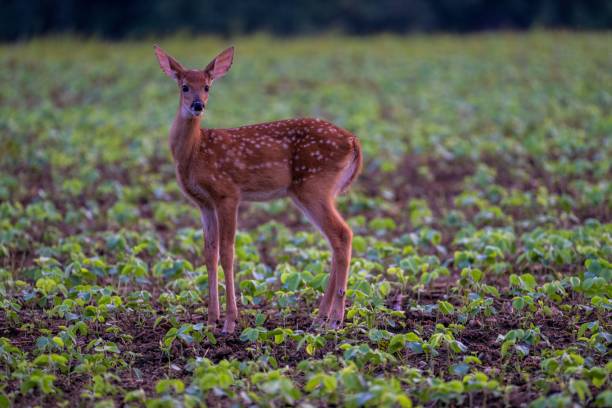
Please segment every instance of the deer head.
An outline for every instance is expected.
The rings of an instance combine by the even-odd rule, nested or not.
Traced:
[[[214,80],[218,79],[227,73],[233,63],[234,47],[227,48],[216,57],[203,69],[187,69],[177,60],[169,55],[159,47],[155,46],[155,53],[162,71],[169,77],[176,81],[179,88],[180,100],[180,111],[183,118],[198,117],[204,112],[208,100],[210,88]]]

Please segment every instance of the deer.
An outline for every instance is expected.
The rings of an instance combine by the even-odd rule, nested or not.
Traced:
[[[200,128],[201,121],[208,106],[209,94],[214,83],[228,72],[233,63],[234,46],[219,53],[204,69],[187,69],[177,60],[155,45],[154,50],[162,71],[176,83],[179,93],[179,105],[169,132],[169,145],[175,167],[176,179],[184,196],[199,209],[204,233],[204,260],[208,276],[208,293],[207,324],[217,332],[220,328],[219,284],[217,271],[219,260],[225,276],[226,314],[221,333],[228,334],[234,333],[238,316],[234,283],[234,247],[239,204],[244,201],[263,201],[288,197],[310,222],[326,238],[332,253],[330,276],[312,325],[316,328],[339,329],[343,324],[353,236],[351,229],[336,208],[336,197],[347,190],[357,177],[362,167],[362,150],[359,140],[354,134],[327,121],[317,118],[295,118],[228,128]]]

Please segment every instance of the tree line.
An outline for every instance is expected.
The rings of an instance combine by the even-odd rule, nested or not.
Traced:
[[[220,0],[29,0],[0,0],[0,41],[14,41],[47,34],[69,33],[115,39],[171,34],[177,32],[237,35],[263,31],[278,35],[296,35],[335,31],[356,35],[384,32],[404,33],[415,32],[470,32],[483,30],[540,28],[607,29],[612,28],[612,2],[608,0],[349,0],[246,0],[242,1]]]

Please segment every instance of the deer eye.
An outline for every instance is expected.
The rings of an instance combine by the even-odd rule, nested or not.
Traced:
[[[187,85],[183,85],[182,87],[182,91],[184,92],[188,92],[189,91],[189,87]]]
[[[204,86],[204,91],[207,92],[209,92],[209,86],[207,85]]]

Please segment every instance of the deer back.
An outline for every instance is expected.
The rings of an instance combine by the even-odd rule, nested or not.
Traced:
[[[293,187],[324,174],[333,176],[346,168],[352,156],[355,137],[349,132],[323,120],[322,119],[292,119],[225,129],[203,129],[200,146],[193,163],[195,178],[190,184],[196,183],[214,197],[226,195],[236,195],[248,201],[260,201],[284,196]]]

